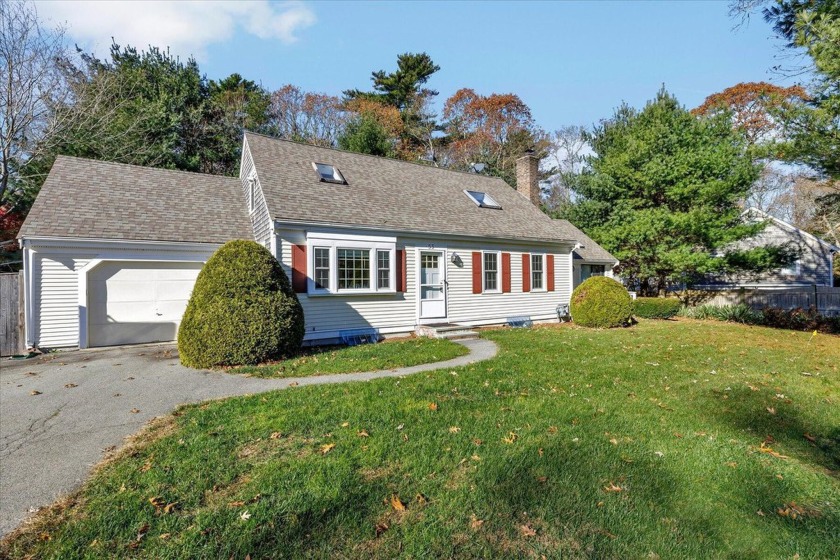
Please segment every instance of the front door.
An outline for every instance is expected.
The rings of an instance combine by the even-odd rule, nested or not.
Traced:
[[[420,308],[419,313],[420,319],[445,318],[446,314],[445,256],[444,252],[436,250],[422,250],[419,256],[419,304]]]

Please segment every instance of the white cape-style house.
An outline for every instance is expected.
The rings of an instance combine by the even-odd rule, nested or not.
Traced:
[[[174,340],[195,280],[207,258],[225,241],[251,238],[267,248],[281,263],[301,301],[305,314],[306,344],[333,343],[348,329],[375,329],[382,335],[409,333],[429,324],[452,324],[466,327],[507,323],[511,317],[526,317],[533,321],[557,321],[558,306],[568,305],[573,287],[589,275],[610,274],[617,260],[567,221],[552,219],[541,211],[537,158],[527,154],[517,161],[515,190],[501,179],[309,145],[248,133],[244,135],[239,179],[66,157],[58,157],[19,234],[24,256],[25,323],[27,346],[40,349],[123,345]]]

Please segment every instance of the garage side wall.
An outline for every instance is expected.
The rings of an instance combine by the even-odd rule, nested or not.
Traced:
[[[218,246],[213,244],[178,244],[136,243],[45,241],[25,240],[25,292],[27,347],[36,346],[43,349],[77,347],[80,343],[80,322],[85,320],[84,304],[88,294],[80,294],[80,288],[86,283],[79,278],[96,261],[206,262]]]

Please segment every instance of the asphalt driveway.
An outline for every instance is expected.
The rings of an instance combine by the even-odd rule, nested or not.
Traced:
[[[76,489],[107,450],[120,446],[124,438],[136,432],[152,418],[169,413],[179,404],[286,388],[290,386],[360,381],[383,377],[401,376],[432,369],[454,367],[493,357],[497,350],[492,342],[479,339],[462,341],[471,351],[469,355],[442,362],[386,371],[271,380],[188,369],[180,365],[173,345],[142,346],[57,353],[25,361],[3,360],[0,364],[0,536],[7,534],[37,509]]]

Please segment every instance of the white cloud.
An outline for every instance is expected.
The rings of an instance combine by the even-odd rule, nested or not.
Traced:
[[[100,55],[106,54],[113,40],[119,44],[144,49],[150,45],[169,49],[172,53],[186,57],[192,55],[201,60],[205,58],[207,46],[229,40],[240,30],[264,40],[276,39],[286,44],[295,43],[299,31],[314,24],[317,20],[314,12],[302,2],[292,1],[273,3],[266,0],[240,1],[176,1],[164,0],[138,1],[36,1],[37,7],[41,19],[54,25],[66,25],[69,37],[81,46]]]

